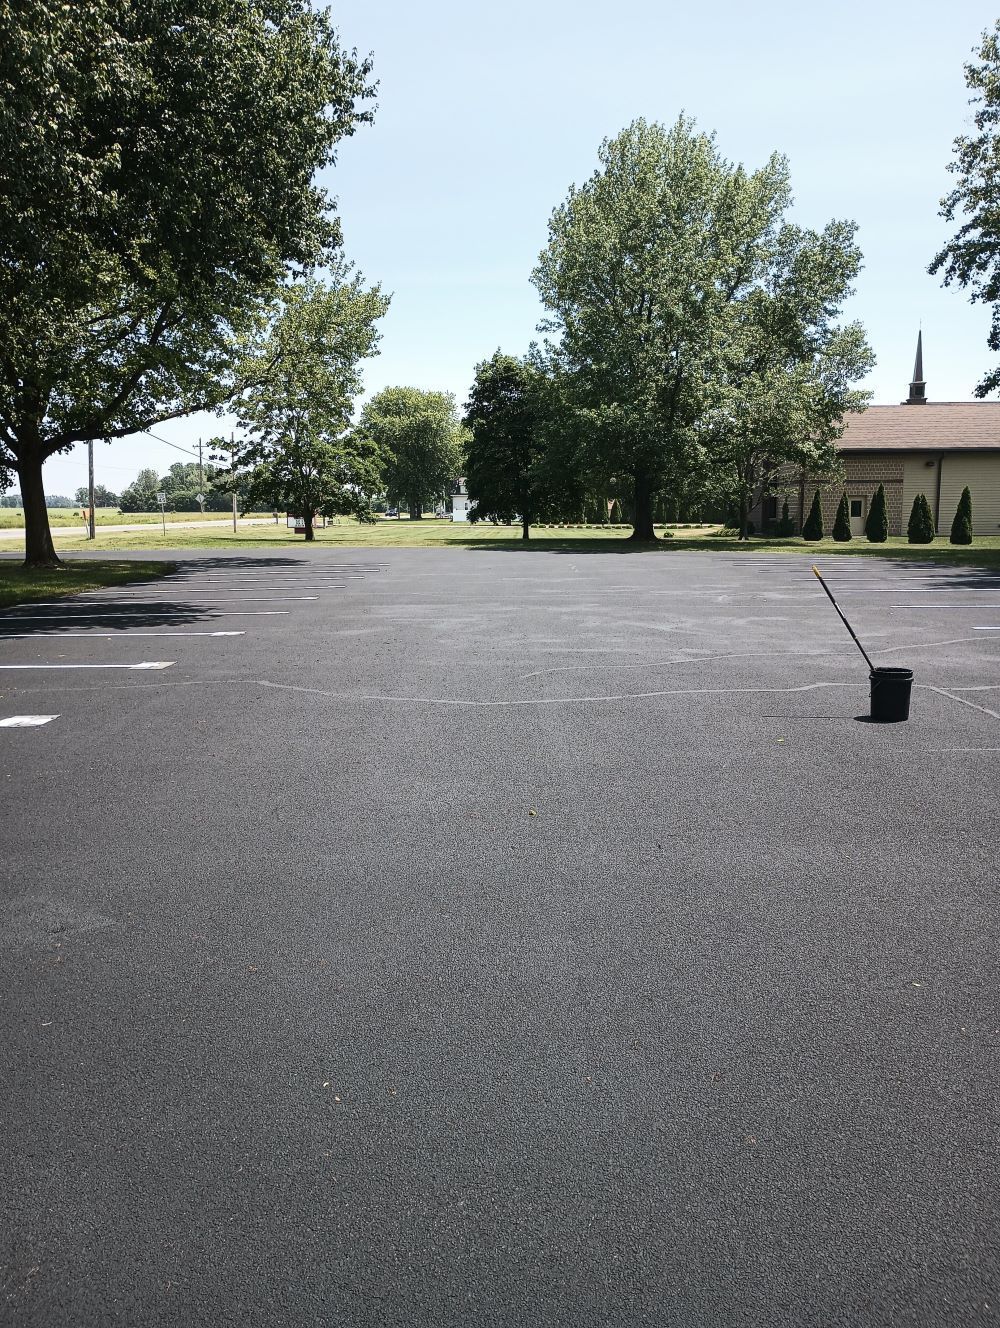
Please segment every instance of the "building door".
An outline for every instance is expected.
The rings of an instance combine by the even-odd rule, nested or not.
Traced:
[[[850,527],[852,536],[856,537],[864,535],[866,499],[862,497],[849,498]]]

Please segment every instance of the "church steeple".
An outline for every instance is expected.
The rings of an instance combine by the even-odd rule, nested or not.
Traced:
[[[919,330],[913,374],[913,378],[909,386],[909,396],[903,404],[926,404],[926,398],[925,394],[926,384],[923,377],[922,358],[922,330]]]

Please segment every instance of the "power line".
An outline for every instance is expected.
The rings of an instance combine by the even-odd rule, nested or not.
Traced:
[[[198,453],[189,449],[185,448],[155,434],[148,430],[139,431],[154,439],[168,446],[197,458]]]

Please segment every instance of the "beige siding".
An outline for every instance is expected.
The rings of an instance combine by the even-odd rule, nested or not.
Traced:
[[[972,496],[973,532],[977,535],[1000,535],[1000,452],[958,455],[954,454],[946,455],[943,461],[941,485],[941,508],[938,532],[948,536],[963,487],[968,486]]]
[[[902,491],[901,534],[906,534],[910,514],[914,500],[919,493],[923,492],[934,514],[937,486],[937,464],[939,453],[906,452],[903,457],[903,478]]]

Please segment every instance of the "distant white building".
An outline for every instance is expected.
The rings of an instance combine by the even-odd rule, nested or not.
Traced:
[[[467,521],[469,512],[474,504],[469,500],[465,477],[461,477],[453,482],[451,490],[452,502],[452,521]]]

